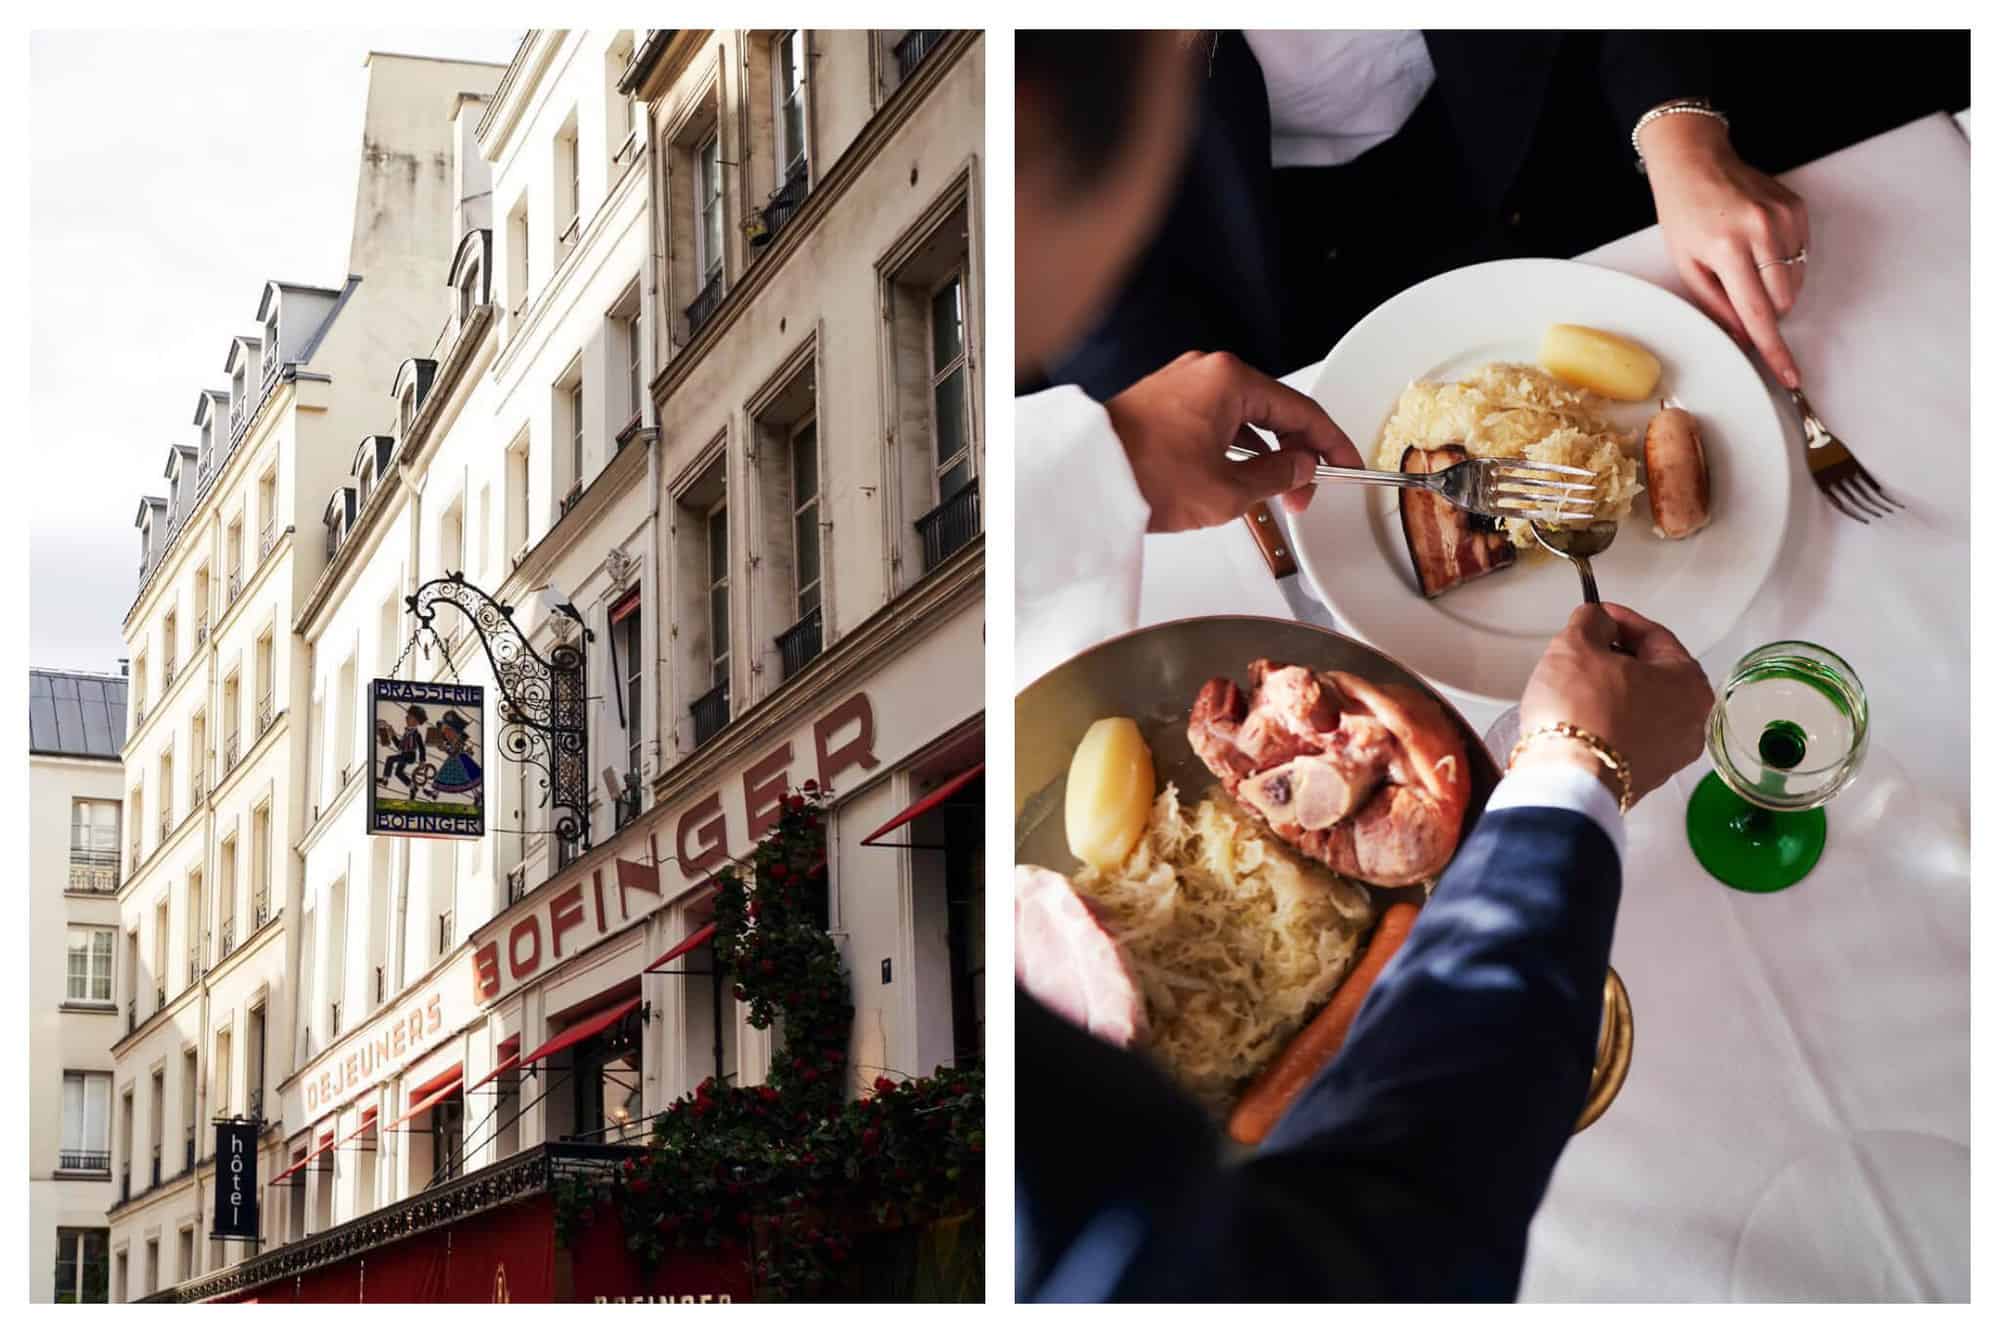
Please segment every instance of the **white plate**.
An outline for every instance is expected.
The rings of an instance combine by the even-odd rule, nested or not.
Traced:
[[[1619,272],[1570,261],[1529,259],[1480,264],[1446,273],[1396,295],[1352,328],[1327,357],[1312,395],[1348,433],[1372,467],[1376,442],[1402,390],[1414,379],[1451,380],[1493,361],[1534,363],[1547,325],[1571,322],[1622,334],[1648,347],[1664,364],[1659,396],[1694,413],[1701,426],[1712,478],[1713,519],[1708,528],[1679,543],[1654,536],[1647,499],[1637,500],[1612,549],[1591,563],[1602,595],[1668,626],[1697,657],[1721,640],[1749,605],[1772,570],[1782,540],[1792,481],[1783,428],[1769,392],[1743,352],[1699,310],[1657,286]],[[1544,553],[1522,553],[1514,566],[1427,601],[1417,589],[1392,490],[1323,484],[1307,514],[1290,518],[1294,550],[1311,587],[1353,633],[1447,689],[1491,703],[1516,701],[1549,638],[1561,628],[1581,596],[1574,568]],[[1658,403],[1615,405],[1610,414],[1624,427],[1640,431]]]

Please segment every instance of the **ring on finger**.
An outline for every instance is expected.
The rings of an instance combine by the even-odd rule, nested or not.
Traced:
[[[1777,266],[1783,266],[1804,265],[1808,259],[1808,253],[1806,247],[1802,247],[1792,255],[1786,257],[1758,262],[1755,267],[1758,271]]]

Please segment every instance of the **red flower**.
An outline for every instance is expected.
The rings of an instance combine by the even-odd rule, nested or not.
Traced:
[[[950,1092],[954,1095],[965,1095],[968,1090],[967,1085],[962,1082],[954,1082],[950,1087]]]
[[[802,1079],[804,1082],[809,1084],[816,1081],[819,1074],[818,1070],[812,1068],[808,1068],[803,1072]]]
[[[671,1233],[678,1229],[680,1220],[676,1215],[669,1213],[661,1216],[656,1224],[659,1231],[665,1233]]]
[[[894,1091],[896,1087],[895,1082],[886,1076],[878,1076],[875,1080],[873,1086],[877,1093],[888,1093]]]
[[[848,1256],[848,1252],[844,1246],[838,1244],[834,1244],[829,1247],[828,1252],[831,1259],[837,1263],[845,1261]]]
[[[733,995],[738,1002],[746,1002],[749,998],[748,992],[744,986],[739,984],[734,987]]]
[[[881,1136],[880,1129],[870,1128],[864,1131],[861,1140],[863,1149],[871,1154],[878,1150]]]
[[[812,779],[808,779],[802,785],[801,790],[806,793],[814,793],[818,791],[819,787],[816,781]]]
[[[768,1084],[758,1086],[758,1094],[762,1101],[769,1103],[777,1102],[780,1095],[778,1090]]]
[[[649,1181],[643,1176],[636,1176],[630,1183],[630,1189],[633,1194],[644,1195],[649,1187]]]
[[[777,969],[775,962],[767,958],[762,961],[760,965],[760,970],[763,975],[768,976],[774,975]]]

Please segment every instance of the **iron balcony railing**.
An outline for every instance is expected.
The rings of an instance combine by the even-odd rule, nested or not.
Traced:
[[[271,727],[275,716],[273,694],[267,692],[259,698],[257,706],[257,733],[260,737]]]
[[[525,863],[508,870],[506,877],[507,903],[511,905],[521,900],[527,892],[527,876]]]
[[[208,638],[209,628],[207,619],[203,619],[197,623],[195,631],[195,642],[197,646],[205,644]]]
[[[174,820],[170,811],[162,810],[160,817],[160,841],[164,843],[174,829]]]
[[[687,337],[691,340],[715,313],[723,298],[723,274],[719,269],[707,282],[695,299],[686,307]]]
[[[640,791],[629,789],[615,798],[613,808],[614,828],[621,830],[634,820],[641,811],[643,798]]]
[[[110,1174],[110,1153],[106,1150],[61,1149],[59,1155],[58,1169],[62,1171],[85,1172]]]
[[[253,901],[253,930],[260,928],[271,918],[271,906],[268,886],[258,888]]]
[[[896,45],[894,52],[900,79],[906,81],[922,61],[946,36],[948,30],[910,30]]]
[[[143,726],[147,716],[147,706],[144,700],[139,700],[134,702],[134,727]]]
[[[804,158],[792,165],[784,183],[772,196],[761,212],[766,231],[763,244],[768,245],[799,210],[804,203],[808,192],[808,173]]]
[[[701,745],[722,730],[729,720],[729,683],[726,679],[692,704],[690,710],[693,719],[696,746]]]
[[[775,641],[780,653],[782,666],[782,679],[789,679],[820,654],[822,647],[822,609],[817,606],[803,618],[779,636]]]
[[[135,829],[135,835],[131,841],[130,848],[129,864],[136,868],[143,861],[143,846],[142,841]]]
[[[117,890],[120,880],[118,853],[114,850],[74,848],[70,850],[67,888],[69,892],[110,894]]]
[[[259,541],[259,558],[260,562],[269,556],[275,544],[276,531],[274,522],[268,522],[260,528]]]
[[[188,959],[187,984],[192,985],[202,977],[201,949],[198,941],[190,946],[188,953]]]
[[[227,600],[229,604],[233,604],[241,594],[242,586],[242,575],[240,569],[231,572],[228,577],[227,586]]]
[[[199,771],[190,777],[190,791],[191,807],[198,807],[205,801],[207,793],[206,779]],[[202,748],[197,746],[198,751]]]
[[[237,763],[240,756],[240,734],[232,733],[225,741],[222,766],[225,772],[233,769]]]
[[[247,1100],[247,1119],[261,1124],[263,1120],[264,1100],[264,1088],[258,1087],[250,1091]]]
[[[923,543],[925,572],[929,572],[958,550],[970,542],[979,529],[978,483],[976,478],[967,482],[960,490],[916,521],[915,525]]]
[[[166,991],[164,983],[156,984],[156,996],[155,1013],[164,1008],[166,1003]]]
[[[219,943],[218,958],[227,958],[234,950],[236,941],[235,932],[235,924],[233,918],[222,922],[219,932]]]
[[[156,1143],[152,1148],[151,1159],[150,1188],[158,1188],[162,1181],[162,1147]]]
[[[170,658],[163,664],[163,688],[171,686],[175,681],[177,673],[177,664]]]

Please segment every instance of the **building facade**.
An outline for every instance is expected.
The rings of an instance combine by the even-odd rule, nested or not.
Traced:
[[[127,716],[126,677],[39,670],[30,672],[29,765],[30,918],[29,929],[30,1112],[29,1116],[31,1299],[38,1302],[104,1302],[109,1292],[109,1235],[104,1216],[114,1199],[110,1150],[114,1042],[121,1032],[116,969],[122,808],[120,766]]]
[[[346,475],[354,441],[378,424],[398,371],[376,349],[428,342],[449,256],[448,104],[459,91],[491,88],[500,70],[487,65],[372,55],[348,276],[337,286],[267,283],[256,306],[257,333],[231,339],[223,366],[229,388],[201,392],[195,417],[199,445],[170,448],[163,494],[140,502],[140,591],[124,622],[132,664],[129,732],[124,748],[126,856],[119,901],[120,1034],[114,1049],[110,1295],[114,1301],[138,1299],[255,1253],[260,1241],[209,1239],[214,1120],[236,1117],[258,1124],[263,1157],[275,1156],[285,1125],[274,1089],[292,1070],[312,1017],[297,1008],[292,980],[299,975],[304,795],[307,660],[291,630],[296,611],[327,563],[316,537],[326,497]]]
[[[984,462],[981,249],[983,43],[978,33],[534,30],[500,77],[437,104],[449,198],[430,255],[442,272],[386,368],[390,381],[339,448],[343,467],[310,502],[320,521],[288,629],[298,672],[297,880],[285,932],[294,941],[283,1054],[270,1065],[263,1252],[174,1287],[170,1299],[347,1299],[350,1266],[385,1274],[415,1237],[494,1220],[513,1207],[540,1219],[514,1248],[546,1252],[548,1181],[644,1134],[647,1120],[707,1077],[759,1083],[771,1061],[770,1034],[749,1027],[707,945],[710,871],[751,848],[783,794],[810,781],[829,791],[828,923],[846,958],[858,1012],[849,1064],[859,1086],[983,1054],[983,548],[976,490]],[[478,684],[486,693],[484,836],[447,840],[369,835],[366,795],[398,753],[367,704],[371,678]],[[500,743],[508,714],[497,664],[566,644],[581,648],[588,763],[574,840],[557,835],[563,790]],[[480,624],[446,607],[422,635],[406,601],[455,574],[508,611]],[[546,1289],[580,1296],[574,1273]]]

